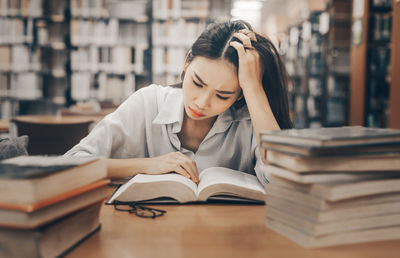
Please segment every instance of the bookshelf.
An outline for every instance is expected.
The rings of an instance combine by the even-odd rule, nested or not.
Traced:
[[[37,19],[43,15],[42,0],[35,0],[28,3],[21,1],[9,1],[1,0],[0,3],[0,108],[0,114],[2,118],[8,118],[19,109],[19,100],[27,102],[39,99],[43,96],[40,87],[42,82],[42,78],[40,74],[41,68],[41,63],[40,58],[41,48],[36,44],[34,34],[34,25]]]
[[[351,87],[350,124],[355,125],[364,125],[370,127],[387,127],[400,128],[400,120],[395,113],[398,108],[398,104],[400,97],[397,87],[400,81],[397,74],[400,68],[397,60],[399,59],[398,46],[400,44],[399,35],[400,24],[399,19],[399,1],[395,0],[359,0],[353,2],[352,33],[353,35],[351,53],[352,66]]]
[[[0,118],[4,119],[23,114],[54,114],[60,109],[76,102],[94,100],[104,102],[120,103],[139,86],[148,84],[151,80],[151,56],[149,46],[149,36],[151,32],[149,24],[149,0],[128,1],[122,0],[0,0]]]
[[[329,22],[329,28],[324,35],[326,70],[325,78],[326,86],[324,100],[325,113],[323,125],[327,127],[348,125],[349,121],[349,117],[348,113],[349,107],[350,75],[350,62],[351,28],[351,1],[343,0],[334,0],[327,3],[327,7],[323,15],[327,16],[326,18]]]
[[[196,38],[210,22],[218,20],[228,20],[230,16],[231,0],[203,0],[199,1],[189,0],[84,0],[0,0],[0,119],[6,119],[16,115],[33,114],[55,114],[59,110],[77,102],[92,101],[119,104],[132,92],[152,82],[166,85],[179,82],[185,56],[189,48]]]
[[[400,1],[396,0],[393,5],[392,33],[391,51],[392,50],[390,59],[392,60],[391,67],[391,81],[389,101],[390,112],[389,117],[389,127],[394,128],[400,129],[400,117],[398,113],[397,113],[400,108],[400,87],[397,85],[400,85],[400,23]]]
[[[72,101],[85,101],[91,99],[95,99],[99,101],[108,101],[119,104],[135,90],[137,85],[149,84],[149,66],[146,62],[149,54],[149,46],[148,42],[149,36],[149,4],[148,0],[130,1],[101,0],[93,1],[70,0],[70,9],[71,13],[70,24],[70,47],[71,51],[70,66],[71,80],[70,97]]]
[[[332,0],[327,2],[325,10],[311,12],[306,20],[298,24],[289,27],[287,36],[281,45],[281,50],[286,67],[290,77],[289,90],[289,106],[292,119],[296,128],[311,128],[338,126],[346,125],[348,121],[349,71],[350,36],[351,2],[344,0]]]
[[[195,40],[206,27],[210,23],[214,21],[225,21],[230,19],[231,0],[202,0],[198,1],[192,0],[174,0],[170,1],[160,0],[152,0],[152,14],[151,18],[152,36],[152,82],[164,85],[169,85],[177,83],[181,81],[181,74],[187,52]]]

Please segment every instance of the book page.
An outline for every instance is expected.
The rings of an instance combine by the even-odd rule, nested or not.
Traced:
[[[140,201],[153,199],[163,197],[170,197],[180,202],[184,202],[195,201],[195,197],[197,190],[197,185],[189,179],[181,175],[173,173],[156,175],[139,174],[135,176],[119,188],[107,202],[107,203],[111,203],[115,200],[124,201]]]
[[[254,198],[253,194],[251,194],[251,197],[242,195],[249,190],[254,193],[257,192],[256,195],[261,196],[265,194],[264,188],[258,180],[256,176],[235,170],[227,168],[219,167],[213,167],[203,170],[200,174],[200,182],[198,186],[197,193],[200,197],[203,190],[204,192],[206,188],[215,188],[215,194],[229,194],[233,196],[240,196],[250,198]],[[228,185],[231,187],[223,187],[223,185]],[[229,188],[229,192],[225,191]]]
[[[193,190],[193,192],[197,192],[197,185],[191,180],[179,174],[173,173],[169,173],[165,174],[155,175],[143,174],[139,174],[134,177],[136,183],[147,183],[163,181],[171,181],[181,183],[187,186]]]

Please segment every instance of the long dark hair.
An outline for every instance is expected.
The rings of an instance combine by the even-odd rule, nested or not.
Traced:
[[[270,40],[256,33],[256,41],[251,41],[252,45],[259,54],[263,70],[262,85],[267,96],[273,113],[281,129],[287,129],[292,127],[292,123],[290,119],[289,113],[287,89],[288,77],[283,64],[276,49]],[[230,44],[231,41],[241,41],[232,35],[243,29],[253,31],[251,25],[244,21],[240,20],[227,22],[210,24],[205,31],[199,36],[190,49],[185,62],[190,63],[195,57],[199,56],[214,59],[222,58],[227,60],[237,68],[239,67],[238,60],[239,60],[237,52]],[[246,105],[245,98],[242,98],[234,104],[235,109]],[[183,71],[182,76],[182,81],[185,74]]]

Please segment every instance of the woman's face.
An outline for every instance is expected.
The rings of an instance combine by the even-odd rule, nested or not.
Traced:
[[[236,68],[234,65],[223,59],[211,59],[203,57],[197,57],[185,68],[185,75],[183,83],[184,101],[185,111],[188,117],[194,120],[201,120],[214,117],[222,113],[230,107],[241,95],[241,89],[239,85]]]

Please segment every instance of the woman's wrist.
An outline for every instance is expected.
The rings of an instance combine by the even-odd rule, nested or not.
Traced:
[[[262,83],[260,82],[249,82],[242,86],[241,87],[244,95],[246,93],[254,94],[258,94],[262,93],[265,94]]]
[[[151,163],[150,158],[130,158],[128,159],[107,159],[107,163],[108,177],[111,178],[122,178],[131,176],[135,176],[136,174],[143,173],[147,173],[150,169],[150,167]]]

